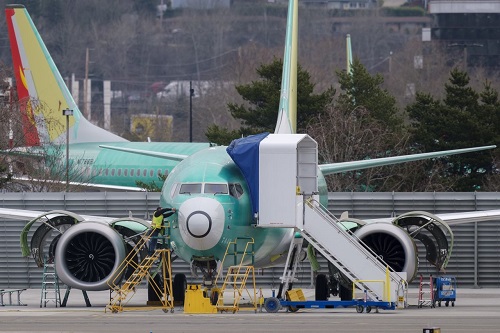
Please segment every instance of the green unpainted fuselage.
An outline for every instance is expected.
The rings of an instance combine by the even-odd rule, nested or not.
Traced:
[[[161,187],[158,181],[158,174],[168,175],[179,162],[162,158],[140,155],[100,148],[101,144],[147,151],[162,152],[184,155],[188,155],[211,146],[207,143],[171,143],[122,142],[118,143],[79,143],[71,144],[69,148],[70,181],[92,184],[131,187],[137,187],[137,180],[146,183],[154,181]],[[52,149],[52,156],[63,156],[54,164],[53,173],[60,173],[65,167],[65,146],[58,146]]]

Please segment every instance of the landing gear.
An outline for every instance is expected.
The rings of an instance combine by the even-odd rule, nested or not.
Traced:
[[[328,299],[329,293],[328,281],[326,275],[322,274],[318,274],[316,278],[315,297],[316,301],[325,301]]]
[[[187,289],[187,279],[185,275],[183,274],[176,274],[173,281],[173,293],[174,303],[181,306],[184,305],[186,289]]]

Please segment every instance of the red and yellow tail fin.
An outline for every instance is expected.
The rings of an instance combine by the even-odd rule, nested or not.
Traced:
[[[102,141],[106,142],[123,141],[125,140],[92,124],[83,117],[50,55],[26,9],[23,5],[6,5],[6,17],[18,95],[21,107],[21,115],[26,144],[30,146],[41,145],[48,143],[66,143],[66,120],[62,110],[68,109],[73,110],[73,115],[70,119],[70,143]]]

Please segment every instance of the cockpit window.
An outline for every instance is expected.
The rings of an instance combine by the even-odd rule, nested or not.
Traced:
[[[230,183],[229,186],[229,192],[231,196],[238,198],[244,193],[242,186],[238,183]]]
[[[179,191],[179,194],[186,194],[201,193],[201,183],[185,183],[187,184],[182,184]]]
[[[206,183],[204,187],[204,193],[223,194],[228,194],[228,188],[227,184],[222,184]]]

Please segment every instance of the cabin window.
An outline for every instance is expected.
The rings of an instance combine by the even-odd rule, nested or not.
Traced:
[[[227,184],[222,184],[206,183],[204,187],[204,193],[223,194],[228,194],[228,188]]]
[[[128,169],[124,169],[124,176],[128,176]]]
[[[114,176],[115,175],[115,171],[114,167],[111,171],[111,176]]]
[[[121,169],[117,169],[117,176],[121,176]]]
[[[105,176],[108,176],[109,172],[109,170],[107,167],[105,170]]]
[[[182,184],[179,191],[179,194],[186,194],[201,193],[201,189],[202,185],[201,183],[185,183],[187,184]]]
[[[137,172],[137,177],[140,177],[141,173],[141,171],[138,167]]]
[[[165,169],[164,174],[166,176],[168,176],[169,172],[169,170],[167,169]]]
[[[134,171],[136,170],[132,169],[130,171],[130,176],[134,177],[132,176],[134,176]]]
[[[229,191],[230,195],[236,198],[239,198],[244,192],[242,187],[241,184],[237,183],[230,183],[229,186]]]
[[[147,175],[147,169],[144,169],[143,172],[143,177],[146,177]]]
[[[153,177],[154,175],[154,171],[152,168],[149,172],[150,177]]]

